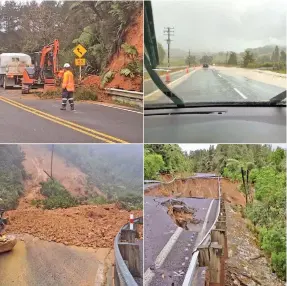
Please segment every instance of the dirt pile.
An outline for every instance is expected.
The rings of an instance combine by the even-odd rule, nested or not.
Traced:
[[[168,184],[161,184],[152,188],[145,192],[145,195],[150,196],[163,196],[170,197],[168,196],[177,197],[195,197],[214,198],[218,198],[218,190],[217,179],[211,179],[195,178],[197,179],[180,180],[176,180],[172,183]],[[243,193],[239,192],[238,187],[240,183],[233,183],[226,179],[221,179],[221,189],[223,197],[226,201],[233,203],[231,204],[245,205],[245,199]]]
[[[43,198],[39,195],[40,186],[40,182],[45,181],[49,178],[45,171],[50,174],[51,155],[51,151],[46,148],[41,146],[31,145],[21,145],[21,149],[25,154],[25,160],[23,164],[26,171],[31,177],[31,179],[25,182],[25,188],[26,192],[24,200],[30,201],[33,199],[39,199]],[[87,183],[87,176],[77,168],[70,163],[66,162],[66,160],[54,153],[53,160],[53,177],[59,181],[72,195],[78,197],[85,196],[87,193],[86,187]],[[98,195],[105,196],[95,185],[93,188],[93,192],[97,193]]]
[[[134,78],[127,77],[120,74],[120,70],[125,67],[124,66],[130,62],[130,61],[124,53],[122,49],[112,57],[111,62],[107,68],[107,70],[111,70],[116,73],[112,81],[105,86],[108,88],[115,88],[134,91],[142,91],[142,86],[143,76],[138,76]],[[139,56],[138,58],[141,62],[143,59],[143,9],[138,15],[136,15],[135,19],[132,23],[128,28],[124,37],[123,42],[136,47]]]
[[[5,233],[29,234],[44,240],[52,241],[69,245],[98,248],[96,247],[113,247],[113,241],[120,228],[129,221],[129,211],[119,209],[113,204],[108,205],[94,206],[82,206],[65,209],[47,210],[38,209],[34,207],[28,209],[8,211],[6,214],[9,220]],[[142,216],[142,211],[133,211],[134,217]]]
[[[89,86],[90,85],[95,85],[99,87],[100,87],[101,83],[101,79],[100,76],[95,75],[91,75],[89,76],[84,79],[83,78],[82,84],[85,85]]]
[[[30,177],[25,183],[25,195],[21,198],[17,209],[6,212],[9,223],[5,231],[6,233],[29,234],[44,240],[52,241],[69,245],[98,248],[96,247],[113,247],[113,241],[115,236],[123,225],[129,221],[129,212],[119,208],[116,204],[102,205],[84,205],[66,209],[44,210],[31,205],[32,199],[42,199],[43,197],[40,193],[40,182],[45,181],[48,177],[44,170],[50,172],[51,151],[42,146],[28,145],[21,145],[22,150],[25,154],[26,158],[23,164]],[[61,182],[72,195],[77,196],[85,195],[86,179],[86,175],[72,165],[67,163],[64,159],[54,153],[53,162],[53,173],[55,178]],[[142,211],[133,211],[134,217],[142,216]],[[95,186],[95,190],[100,195],[105,195],[100,192]]]
[[[214,198],[218,198],[218,188],[216,179],[200,179],[196,179],[180,180],[176,180],[169,184],[163,184],[159,185],[159,187],[151,189],[151,190],[146,192],[146,195],[155,196],[162,196],[185,197],[197,197]]]

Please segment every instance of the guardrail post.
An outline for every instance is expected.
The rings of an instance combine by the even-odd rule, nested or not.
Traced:
[[[210,263],[209,267],[210,275],[210,282],[213,283],[218,283],[220,286],[221,270],[221,262],[222,250],[222,246],[220,245],[216,242],[212,242],[209,249],[210,249],[209,253],[210,257]]]
[[[225,247],[225,238],[226,230],[224,229],[215,229],[211,231],[211,242],[216,242],[220,245],[222,246],[222,255],[225,255],[226,248]]]
[[[209,261],[210,259],[209,254],[208,245],[199,245],[197,249],[199,252],[198,260],[199,264],[200,267],[209,266]]]
[[[125,261],[130,272],[134,277],[141,277],[140,260],[140,252],[139,245],[138,245],[134,243],[126,243],[122,242],[118,244],[120,251],[120,252],[124,261]]]
[[[121,234],[121,238],[120,236],[121,241],[129,242],[130,243],[134,243],[136,239],[136,235],[137,235],[135,230],[123,229],[122,228]]]

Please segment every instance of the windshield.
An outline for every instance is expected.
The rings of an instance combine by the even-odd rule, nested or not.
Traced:
[[[230,102],[236,104],[255,102],[268,102],[286,90],[286,16],[287,8],[285,0],[266,1],[258,0],[224,0],[220,1],[206,0],[172,1],[156,1],[145,1],[145,48],[146,52],[144,80],[145,107],[153,105],[162,105],[174,102],[175,97],[179,98],[176,104],[181,101],[185,104]],[[286,104],[281,95],[279,103]]]

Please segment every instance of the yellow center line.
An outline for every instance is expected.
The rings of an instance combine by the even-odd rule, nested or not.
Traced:
[[[69,128],[87,135],[91,137],[96,138],[108,143],[129,143],[123,140],[103,133],[80,125],[63,119],[52,115],[41,111],[39,110],[20,103],[16,101],[0,96],[0,100],[6,103],[26,111],[43,118],[59,124]]]

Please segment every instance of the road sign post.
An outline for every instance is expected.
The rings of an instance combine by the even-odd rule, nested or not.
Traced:
[[[78,44],[73,51],[74,53],[78,58],[75,59],[75,62],[76,66],[79,66],[79,80],[81,81],[82,76],[81,73],[82,69],[81,67],[86,64],[86,60],[83,58],[82,58],[85,54],[88,51],[80,44]]]

